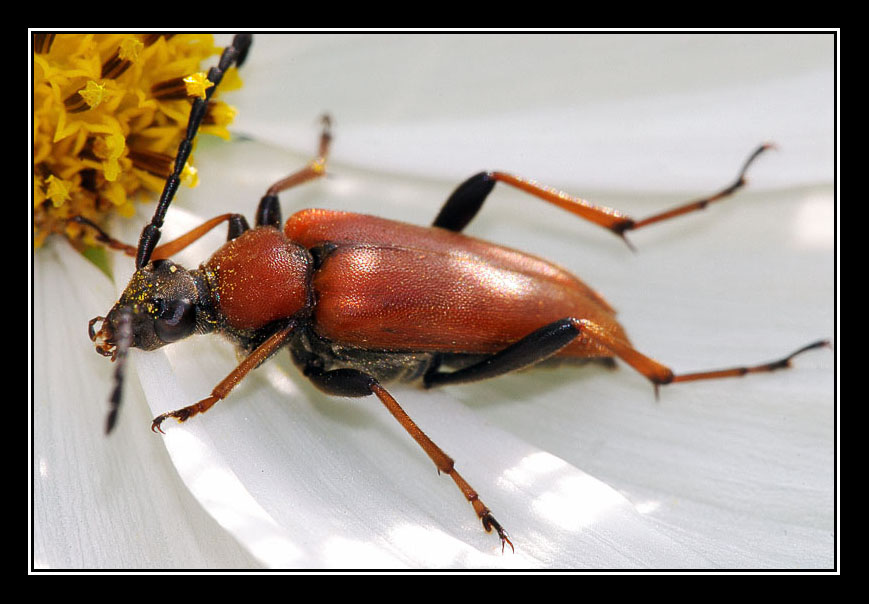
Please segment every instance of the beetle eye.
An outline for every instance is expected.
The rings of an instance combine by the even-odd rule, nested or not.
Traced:
[[[191,334],[196,324],[195,306],[187,299],[178,300],[158,300],[159,314],[154,323],[154,329],[157,336],[165,343],[170,343],[184,338]]]

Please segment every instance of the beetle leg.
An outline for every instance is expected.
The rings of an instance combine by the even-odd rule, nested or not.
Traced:
[[[133,258],[136,255],[137,247],[122,242],[110,236],[95,223],[83,216],[71,216],[67,221],[69,223],[75,223],[89,227],[96,233],[95,239],[110,249],[118,250]]]
[[[371,386],[373,392],[396,419],[423,449],[435,464],[439,472],[445,473],[451,477],[468,501],[473,507],[484,528],[488,533],[494,528],[500,539],[503,553],[506,544],[511,545],[511,550],[516,551],[506,532],[500,524],[496,521],[488,507],[481,501],[477,493],[454,468],[454,461],[435,444],[413,421],[393,397],[378,383],[374,382]]]
[[[173,416],[179,423],[185,421],[194,415],[205,412],[220,400],[224,399],[237,384],[251,371],[260,365],[285,344],[296,325],[296,321],[291,321],[288,325],[271,336],[242,361],[231,373],[214,388],[210,396],[192,405],[159,415],[152,422],[152,431],[164,433],[160,426],[165,419]]]
[[[502,552],[508,543],[515,552],[514,547],[506,532],[487,507],[480,499],[477,493],[455,469],[453,460],[425,434],[407,414],[399,404],[373,377],[354,369],[338,369],[324,372],[316,363],[308,363],[305,367],[304,373],[318,388],[329,394],[347,397],[364,397],[372,394],[376,395],[393,416],[421,447],[434,463],[439,473],[444,473],[451,477],[468,501],[472,505],[486,532],[490,532],[493,528],[498,535],[502,546]]]
[[[173,240],[155,248],[151,256],[151,260],[166,259],[186,248],[223,222],[228,221],[227,241],[234,239],[250,228],[244,216],[240,214],[229,213],[215,217]]]
[[[325,175],[329,150],[332,138],[331,131],[331,119],[329,115],[324,115],[321,119],[323,126],[321,134],[317,156],[304,167],[275,183],[270,187],[260,201],[257,209],[255,222],[256,226],[273,226],[280,229],[282,219],[277,194],[288,189]]]
[[[754,366],[748,366],[736,367],[728,369],[707,371],[687,374],[680,374],[674,376],[673,382],[681,382],[730,377],[738,377],[749,373],[768,372],[791,367],[790,361],[796,356],[806,351],[818,348],[832,346],[828,340],[820,340],[802,347],[783,358],[778,360]]]
[[[606,330],[591,321],[572,318],[565,318],[546,325],[510,346],[478,363],[453,372],[430,372],[423,377],[425,387],[476,381],[490,378],[539,363],[555,354],[579,336],[587,338],[622,360],[646,377],[657,387],[668,383],[743,376],[749,373],[767,372],[789,367],[791,359],[797,355],[809,350],[829,345],[829,341],[821,340],[807,345],[779,360],[757,365],[674,375],[672,370],[635,349],[625,340],[614,337]]]
[[[203,236],[224,221],[229,221],[227,240],[235,239],[243,232],[249,229],[246,219],[240,214],[223,214],[209,220],[197,227],[173,240],[154,248],[151,256],[152,260],[168,258],[182,250]],[[73,216],[68,221],[84,225],[96,231],[96,239],[107,247],[120,251],[131,257],[136,257],[137,247],[122,242],[111,237],[96,224],[83,216]]]
[[[570,319],[564,319],[547,325],[535,331],[508,347],[470,366],[451,372],[439,371],[435,366],[424,375],[424,384],[426,388],[440,385],[464,383],[488,379],[537,364],[554,355],[577,337],[577,332]]]
[[[670,383],[742,376],[751,373],[769,372],[789,367],[793,357],[806,351],[831,345],[827,340],[820,340],[809,344],[778,360],[755,365],[747,365],[724,369],[709,370],[695,373],[675,374],[669,368],[642,354],[625,341],[615,338],[595,324],[587,320],[569,319],[580,334],[589,338],[612,352],[650,380],[656,387]]]
[[[709,204],[732,195],[746,184],[745,174],[748,168],[761,153],[774,147],[770,144],[763,144],[753,151],[743,165],[735,181],[715,194],[695,201],[689,202],[640,220],[635,220],[614,209],[595,205],[585,200],[525,178],[502,172],[495,171],[478,173],[459,185],[444,205],[432,225],[459,232],[472,220],[497,182],[503,182],[559,207],[580,217],[610,230],[623,238],[626,231],[633,230],[658,222],[703,209]]]
[[[460,233],[476,215],[481,208],[485,200],[496,184],[496,180],[491,172],[481,172],[469,178],[458,186],[453,192],[442,207],[432,226],[443,228]]]

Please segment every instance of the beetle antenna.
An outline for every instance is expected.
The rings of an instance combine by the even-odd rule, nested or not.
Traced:
[[[122,398],[122,390],[125,372],[125,364],[128,351],[132,343],[133,336],[132,331],[132,310],[122,309],[115,328],[116,342],[115,354],[112,359],[116,362],[114,377],[114,386],[109,400],[110,410],[106,419],[106,426],[105,431],[108,435],[114,428]]]
[[[167,179],[152,220],[143,230],[139,242],[136,257],[136,268],[140,269],[148,263],[160,237],[160,231],[167,211],[180,184],[180,178],[185,164],[190,155],[197,132],[206,113],[208,103],[227,70],[234,64],[241,66],[247,55],[252,39],[251,34],[239,34],[234,37],[232,44],[224,50],[217,65],[208,70],[207,79],[213,84],[206,90],[204,98],[195,98],[190,113],[186,133],[178,148],[172,173]]]

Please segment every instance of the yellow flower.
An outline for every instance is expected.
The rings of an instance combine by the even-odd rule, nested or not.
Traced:
[[[133,202],[160,192],[171,169],[178,144],[184,134],[193,97],[202,97],[210,84],[201,68],[208,58],[219,53],[210,34],[35,34],[33,41],[33,161],[34,245],[38,248],[51,233],[64,234],[78,249],[94,244],[90,230],[68,219],[80,215],[97,224],[103,224],[112,211],[128,217],[135,212]],[[228,139],[227,127],[236,112],[220,101],[211,102],[201,130]],[[224,90],[241,86],[234,67],[226,76]],[[195,168],[188,164],[183,171],[188,185],[196,186]]]

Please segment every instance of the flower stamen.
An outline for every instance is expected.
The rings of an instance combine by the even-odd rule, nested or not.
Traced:
[[[186,99],[193,97],[205,98],[205,91],[214,84],[208,80],[205,73],[199,72],[187,76],[174,78],[152,85],[151,92],[155,98],[162,100]]]
[[[34,52],[37,54],[47,54],[50,50],[55,38],[56,34],[50,33],[42,33],[40,34],[34,34]]]
[[[111,58],[102,65],[101,77],[105,79],[115,79],[124,73],[134,62],[138,57],[144,47],[142,42],[134,38],[126,38],[122,42]]]
[[[134,167],[164,179],[168,177],[172,172],[172,165],[174,158],[166,154],[148,150],[138,150],[130,149],[128,156],[132,162]]]

